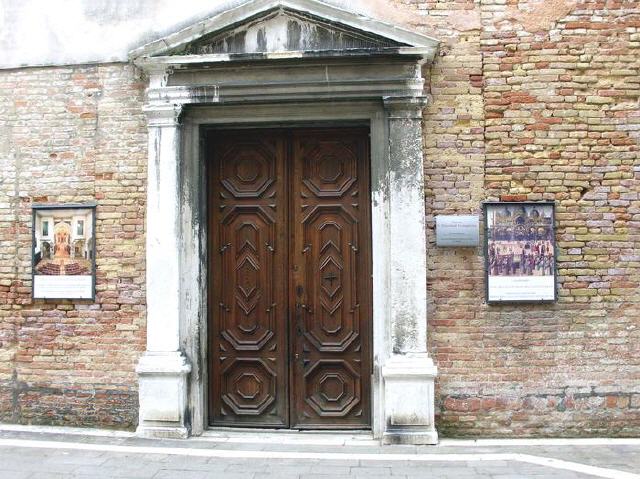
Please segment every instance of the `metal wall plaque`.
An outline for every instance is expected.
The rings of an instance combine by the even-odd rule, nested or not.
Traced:
[[[440,215],[436,217],[436,242],[437,246],[452,247],[469,247],[478,246],[479,242],[479,217],[474,215],[454,215],[452,216]]]

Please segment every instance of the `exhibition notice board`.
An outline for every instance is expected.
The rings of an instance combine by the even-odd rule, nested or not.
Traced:
[[[486,202],[484,206],[485,229],[486,297],[488,303],[511,302],[551,302],[557,300],[556,275],[556,251],[554,221],[555,213],[555,204],[548,202]]]
[[[95,299],[95,204],[62,204],[58,205],[33,205],[32,240],[32,299]]]

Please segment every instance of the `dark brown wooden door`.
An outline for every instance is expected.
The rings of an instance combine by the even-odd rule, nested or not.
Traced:
[[[225,132],[209,138],[210,159],[210,219],[209,346],[210,418],[213,424],[274,427],[287,427],[289,423],[288,395],[287,326],[288,303],[287,288],[287,205],[285,173],[286,145],[284,138],[264,132]]]
[[[209,174],[210,242],[209,395],[210,423],[214,425],[305,428],[310,429],[366,428],[370,425],[371,325],[371,279],[368,130],[360,129],[302,129],[298,130],[253,130],[209,132],[207,139]]]
[[[291,375],[293,394],[292,426],[298,428],[319,428],[360,427],[369,425],[369,380],[370,276],[368,198],[368,137],[366,131],[296,131],[293,137],[292,230],[291,260],[293,264],[290,286],[293,296],[290,306],[294,314],[291,342],[294,352]]]

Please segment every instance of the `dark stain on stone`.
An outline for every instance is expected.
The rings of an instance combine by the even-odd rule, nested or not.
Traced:
[[[231,36],[230,36],[225,39],[225,43],[224,52],[242,52],[246,51],[246,31],[240,31]]]
[[[260,28],[257,33],[257,51],[260,52],[266,52],[267,50],[267,44],[266,33],[264,28]]]
[[[293,20],[289,20],[287,26],[287,50],[291,50],[290,51],[302,49],[301,43],[302,35],[302,29],[301,25],[297,22]]]
[[[321,27],[316,27],[316,38],[314,43],[318,45],[319,49],[326,50],[335,49],[334,44],[334,36],[331,31],[325,28]]]

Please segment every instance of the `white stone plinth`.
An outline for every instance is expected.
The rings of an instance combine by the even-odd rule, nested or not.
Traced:
[[[137,434],[146,437],[171,438],[186,438],[190,432],[186,426],[185,415],[187,403],[187,377],[191,368],[186,359],[179,351],[167,352],[151,352],[147,351],[141,358],[136,368],[139,378],[139,401],[140,407]]]
[[[385,422],[386,426],[382,441],[387,444],[437,444],[438,440],[434,419],[434,381],[437,374],[437,369],[432,360],[425,354],[393,355],[382,368],[385,396]]]

